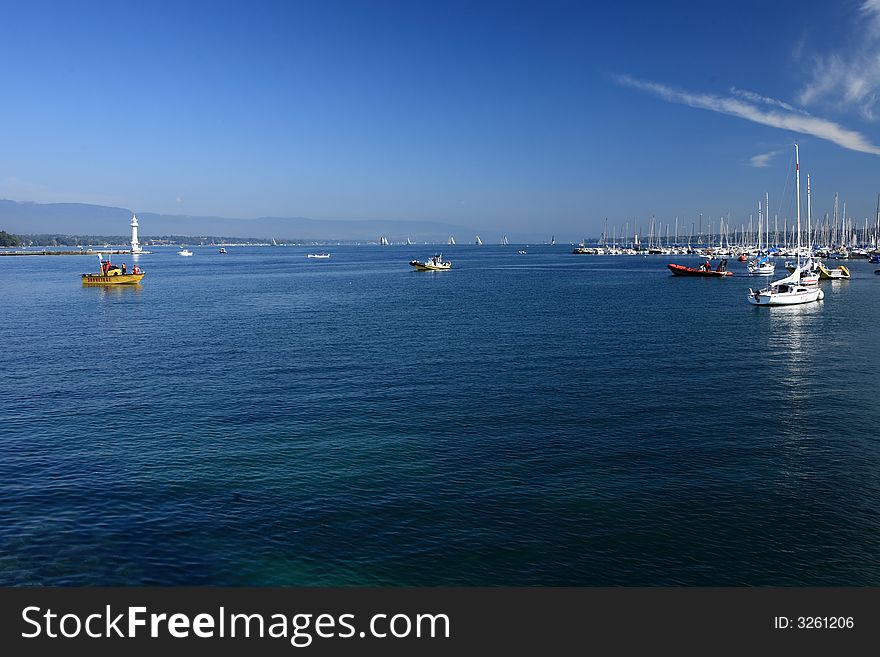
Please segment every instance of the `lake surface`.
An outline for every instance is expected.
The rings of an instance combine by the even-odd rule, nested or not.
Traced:
[[[880,278],[866,261],[848,262],[853,280],[824,283],[825,301],[792,308],[755,308],[745,300],[753,278],[693,279],[670,276],[666,262],[697,263],[689,256],[576,256],[569,247],[541,245],[517,256],[515,246],[454,246],[443,251],[454,267],[448,272],[415,272],[407,263],[433,254],[431,246],[333,246],[330,260],[307,260],[308,247],[202,247],[185,259],[169,248],[138,258],[147,275],[140,287],[82,288],[78,274],[96,269],[96,256],[0,257],[0,583],[8,585],[798,585],[880,586],[880,406],[876,403],[880,353]]]

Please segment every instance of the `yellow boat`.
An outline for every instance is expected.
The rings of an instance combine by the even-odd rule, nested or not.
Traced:
[[[108,261],[101,261],[101,273],[85,273],[81,275],[82,281],[82,285],[86,286],[99,285],[126,285],[139,284],[144,277],[144,273],[136,264],[131,273],[123,273],[123,271],[119,266],[112,264]]]
[[[848,269],[842,265],[832,269],[828,269],[824,265],[820,264],[818,267],[820,278],[824,280],[831,280],[850,279],[851,275]]]

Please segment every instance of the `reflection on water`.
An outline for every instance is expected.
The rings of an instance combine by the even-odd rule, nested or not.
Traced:
[[[771,347],[775,349],[780,357],[780,363],[790,376],[781,378],[783,385],[795,385],[802,383],[802,379],[815,361],[819,329],[817,323],[826,310],[823,301],[798,305],[774,307],[770,310]]]
[[[131,295],[138,295],[144,290],[140,284],[128,284],[124,285],[94,285],[84,286],[84,289],[97,288],[98,297],[103,301],[109,301],[124,298],[131,298]]]
[[[830,311],[822,301],[811,303],[788,306],[773,307],[770,311],[771,350],[776,356],[778,389],[774,390],[774,397],[784,401],[785,413],[779,419],[779,428],[789,448],[796,450],[803,440],[809,439],[811,430],[810,420],[815,404],[822,401],[818,397],[821,388],[820,379],[823,375],[820,361],[824,358],[820,342],[822,314]],[[793,453],[786,449],[786,461],[790,476],[797,478],[798,470]]]

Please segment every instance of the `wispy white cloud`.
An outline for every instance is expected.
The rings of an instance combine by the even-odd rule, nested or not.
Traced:
[[[859,9],[859,15],[855,21],[846,44],[842,49],[812,58],[809,63],[811,76],[799,95],[799,102],[806,105],[826,105],[841,109],[854,108],[864,118],[872,121],[877,118],[877,108],[880,101],[880,0],[864,0]],[[795,53],[796,57],[803,57],[804,50]]]
[[[751,91],[739,89],[735,87],[730,87],[730,93],[738,97],[752,102],[781,108],[791,112],[809,115],[806,111],[795,107],[783,101],[774,98],[761,95]]]
[[[876,0],[865,0],[862,4],[860,11],[866,18],[866,25],[869,35],[876,39],[880,38],[880,1]]]
[[[724,97],[712,94],[690,92],[676,89],[659,83],[635,79],[627,75],[618,75],[613,78],[619,84],[648,92],[668,102],[683,104],[691,107],[713,111],[734,116],[765,125],[810,135],[832,142],[846,149],[873,154],[880,155],[880,147],[873,144],[860,133],[846,128],[832,121],[784,109],[767,109],[747,100],[735,97]]]
[[[770,162],[775,156],[779,155],[783,151],[778,150],[752,156],[750,159],[750,165],[757,168],[764,168],[769,166]]]

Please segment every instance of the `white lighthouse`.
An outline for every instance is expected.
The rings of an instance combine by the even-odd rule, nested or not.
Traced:
[[[138,221],[136,215],[133,214],[130,225],[131,227],[131,253],[134,254],[141,253],[142,249],[138,241]]]

